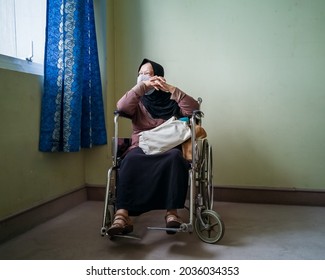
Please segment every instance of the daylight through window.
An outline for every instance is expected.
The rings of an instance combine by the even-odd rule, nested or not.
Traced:
[[[46,19],[46,0],[0,0],[0,54],[13,57],[19,58],[24,60],[28,59],[34,62],[43,64],[44,60],[45,33]]]

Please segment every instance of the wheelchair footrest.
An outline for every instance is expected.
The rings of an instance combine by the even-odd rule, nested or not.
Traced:
[[[148,230],[159,230],[166,231],[183,232],[191,232],[191,228],[192,228],[190,224],[183,223],[179,228],[175,228],[159,227],[147,227]]]
[[[156,227],[147,227],[148,230],[155,230],[170,231],[174,231],[176,232],[183,231],[179,228],[172,228]]]

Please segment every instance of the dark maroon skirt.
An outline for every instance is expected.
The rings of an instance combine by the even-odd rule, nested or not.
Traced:
[[[182,152],[179,148],[175,148],[163,153],[152,155],[146,155],[141,148],[137,147],[129,151],[121,163],[117,185],[117,196],[116,205],[117,209],[127,209],[130,215],[138,215],[151,210],[174,209],[184,208],[188,188],[189,162],[183,158]]]

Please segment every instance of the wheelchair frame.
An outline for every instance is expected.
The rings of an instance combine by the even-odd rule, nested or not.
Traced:
[[[196,139],[195,130],[195,125],[201,125],[202,119],[204,115],[202,111],[196,109],[193,113],[190,119],[192,147],[192,160],[190,161],[189,178],[189,206],[184,205],[189,211],[189,222],[181,224],[180,228],[146,227],[150,230],[159,230],[181,232],[187,232],[191,233],[195,230],[196,233],[201,240],[207,243],[215,243],[221,240],[224,234],[225,228],[224,223],[218,213],[213,210],[214,190],[212,179],[213,179],[212,168],[212,148],[209,144],[207,139]],[[117,170],[122,156],[118,149],[118,134],[118,118],[121,117],[131,118],[122,112],[114,111],[114,135],[112,145],[112,152],[113,166],[108,170],[107,177],[107,183],[101,235],[104,236],[108,235],[107,232],[112,223],[115,211],[116,189],[117,176],[118,176]],[[120,237],[139,239],[131,235],[119,235]],[[202,104],[202,99],[198,98],[198,103]]]

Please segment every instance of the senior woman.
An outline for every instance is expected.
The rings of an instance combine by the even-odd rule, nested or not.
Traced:
[[[142,131],[149,130],[160,125],[173,116],[178,117],[191,116],[193,111],[199,109],[198,102],[178,88],[167,83],[164,77],[164,69],[160,64],[145,58],[140,65],[138,71],[137,84],[127,92],[117,103],[117,109],[131,116],[133,129],[132,136],[132,145],[120,165],[119,178],[117,186],[116,211],[112,225],[108,230],[108,235],[112,236],[120,234],[126,234],[133,231],[133,226],[130,216],[135,216],[153,210],[166,210],[165,220],[167,228],[179,228],[182,222],[176,210],[184,207],[188,185],[188,175],[189,163],[184,158],[181,149],[177,147],[165,152],[152,155],[146,155],[139,146],[139,135]],[[166,231],[171,234],[176,231]]]

